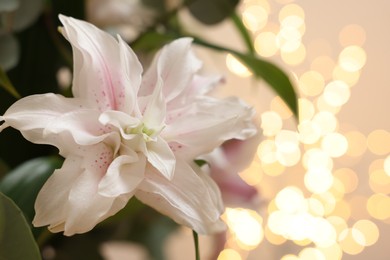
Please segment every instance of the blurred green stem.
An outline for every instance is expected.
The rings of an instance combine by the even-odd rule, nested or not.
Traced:
[[[196,260],[200,260],[199,245],[199,240],[198,235],[193,229],[193,235],[195,250],[195,258]]]
[[[21,97],[21,96],[17,91],[9,79],[7,75],[4,70],[0,67],[0,86],[1,86],[8,92],[17,99],[20,99]]]
[[[39,247],[42,248],[45,244],[50,238],[53,234],[54,233],[51,233],[46,227],[39,235],[36,239],[36,241]]]
[[[248,31],[242,21],[242,20],[236,12],[233,12],[230,17],[231,17],[232,20],[238,31],[242,37],[246,46],[248,50],[249,54],[254,55],[255,53],[255,51],[251,37]]]

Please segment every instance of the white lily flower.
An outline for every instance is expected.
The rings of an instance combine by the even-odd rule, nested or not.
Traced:
[[[194,159],[213,150],[225,141],[233,138],[245,139],[255,134],[255,127],[251,124],[252,110],[236,98],[220,100],[205,95],[218,78],[203,78],[196,74],[202,65],[191,50],[191,39],[186,38],[177,40],[168,45],[159,53],[148,71],[142,76],[142,67],[135,54],[120,37],[116,39],[87,22],[60,15],[63,26],[62,33],[72,45],[74,58],[73,99],[49,93],[25,97],[12,105],[0,119],[0,131],[9,126],[18,130],[31,142],[56,146],[65,160],[61,169],[57,169],[41,189],[35,204],[36,215],[33,221],[34,226],[48,226],[52,232],[64,231],[65,235],[88,232],[98,223],[121,210],[132,196],[201,234],[206,234],[220,231],[225,227],[220,218],[223,208],[220,191],[212,179],[194,164]]]

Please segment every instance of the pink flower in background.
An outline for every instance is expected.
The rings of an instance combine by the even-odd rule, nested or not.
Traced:
[[[131,197],[135,196],[144,203],[167,215],[179,223],[187,226],[202,234],[217,232],[225,227],[220,219],[223,208],[220,191],[214,181],[194,164],[194,160],[212,151],[230,139],[246,140],[257,132],[251,120],[254,111],[237,98],[217,99],[205,94],[219,81],[219,77],[203,77],[197,74],[202,64],[191,51],[191,39],[187,38],[176,40],[162,49],[144,75],[142,67],[135,54],[120,37],[116,39],[91,24],[64,16],[59,16],[63,26],[62,33],[72,45],[74,62],[73,99],[49,93],[29,96],[14,103],[0,119],[3,123],[0,127],[0,131],[9,126],[18,130],[31,142],[56,146],[65,160],[61,169],[56,170],[44,185],[37,198],[35,206],[36,215],[33,222],[35,226],[48,226],[52,232],[64,232],[65,236],[89,231],[98,223],[122,209]]]
[[[249,208],[255,210],[259,207],[260,200],[258,196],[258,192],[256,188],[247,184],[238,174],[245,169],[251,164],[260,140],[260,135],[258,134],[245,140],[232,139],[225,142],[211,153],[203,157],[209,164],[210,170],[210,175],[220,188],[224,204],[229,207],[240,207]]]

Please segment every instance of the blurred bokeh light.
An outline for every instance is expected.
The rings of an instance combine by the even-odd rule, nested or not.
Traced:
[[[365,47],[370,40],[370,33],[358,19],[341,19],[344,14],[338,14],[338,23],[332,20],[327,36],[321,34],[329,21],[309,20],[307,12],[319,12],[314,5],[296,0],[245,0],[240,8],[243,23],[251,33],[256,52],[261,57],[272,60],[283,66],[296,86],[299,94],[299,122],[294,119],[291,113],[279,97],[272,97],[269,107],[263,106],[257,107],[259,114],[259,127],[264,135],[251,168],[239,174],[245,181],[258,189],[263,203],[257,212],[241,209],[227,209],[225,219],[230,231],[229,236],[233,237],[236,244],[228,243],[218,259],[255,259],[310,260],[367,259],[367,248],[373,248],[377,255],[372,259],[388,259],[390,255],[385,248],[380,248],[377,244],[385,235],[384,231],[390,223],[390,133],[385,127],[360,129],[340,116],[349,103],[371,57]],[[242,79],[248,77],[251,73],[230,54],[226,56],[227,69]],[[326,4],[335,8],[331,12],[337,12],[338,1],[331,1]],[[366,116],[373,117],[377,116],[368,112]],[[374,91],[371,85],[365,91]],[[319,33],[313,34],[316,29]]]

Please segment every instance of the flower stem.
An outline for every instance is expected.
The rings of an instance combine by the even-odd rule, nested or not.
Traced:
[[[241,19],[237,13],[235,12],[233,12],[230,16],[236,28],[242,37],[247,48],[249,53],[252,55],[256,54],[255,53],[255,50],[253,44],[250,34],[244,25]]]
[[[195,258],[196,260],[200,260],[199,245],[199,240],[198,235],[193,229],[193,235],[195,250]]]

